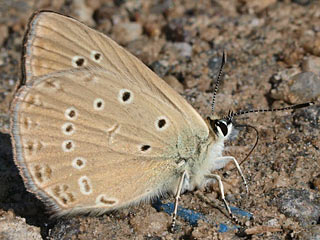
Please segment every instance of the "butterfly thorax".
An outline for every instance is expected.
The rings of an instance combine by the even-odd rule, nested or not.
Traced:
[[[197,159],[191,159],[187,164],[186,168],[187,172],[187,176],[184,185],[184,190],[188,190],[190,191],[196,188],[201,188],[208,183],[205,176],[211,173],[211,171],[219,169],[224,167],[228,163],[228,159],[223,159],[222,155],[224,148],[224,143],[229,137],[233,127],[231,122],[224,121],[215,116],[214,116],[207,119],[207,122],[209,130],[209,137],[203,144],[199,144],[199,150],[197,151],[199,154]]]

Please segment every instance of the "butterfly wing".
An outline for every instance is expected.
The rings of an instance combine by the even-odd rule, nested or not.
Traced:
[[[72,70],[85,67],[92,69],[101,68],[119,74],[121,77],[126,78],[127,84],[133,84],[140,88],[150,92],[169,104],[175,107],[180,113],[184,115],[184,121],[180,125],[189,124],[193,136],[198,135],[203,138],[208,136],[208,130],[206,124],[196,111],[188,104],[184,98],[179,95],[161,79],[138,59],[105,35],[92,29],[72,18],[52,12],[44,11],[35,14],[31,19],[24,43],[24,52],[22,70],[24,76],[22,84],[34,78],[59,71],[64,70]],[[193,126],[199,126],[204,131],[193,130]]]
[[[208,136],[208,129],[205,123],[195,110],[179,95],[136,58],[107,37],[71,18],[50,12],[40,12],[32,18],[25,41],[25,54],[23,58],[24,78],[14,100],[12,107],[12,126],[11,133],[13,141],[16,162],[26,183],[28,189],[50,204],[58,214],[87,211],[100,213],[146,199],[173,189],[177,183],[180,162],[184,159],[199,155],[198,150],[199,144],[205,143]]]

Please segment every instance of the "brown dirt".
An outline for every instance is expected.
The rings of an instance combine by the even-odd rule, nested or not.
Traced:
[[[22,37],[29,17],[37,9],[51,9],[77,18],[110,36],[123,45],[157,73],[168,80],[169,84],[179,92],[204,116],[210,115],[212,92],[212,77],[216,76],[222,51],[226,50],[228,57],[224,79],[217,96],[216,111],[225,115],[230,110],[286,106],[289,92],[282,91],[277,101],[271,98],[271,90],[277,91],[278,86],[273,76],[288,69],[294,69],[301,73],[301,63],[310,56],[320,58],[320,1],[294,0],[233,0],[199,1],[187,0],[127,1],[123,0],[65,1],[10,0],[0,2],[0,126],[4,132],[8,129],[9,107],[15,83],[20,77],[19,67]],[[170,218],[165,212],[158,212],[149,204],[143,204],[99,217],[84,216],[67,219],[50,220],[42,203],[26,191],[13,161],[9,136],[0,133],[0,221],[15,223],[22,218],[27,221],[21,225],[21,239],[25,239],[23,233],[26,224],[37,228],[34,233],[49,239],[236,239],[240,238],[265,239],[308,239],[320,236],[320,164],[319,123],[320,109],[317,105],[308,109],[270,114],[253,114],[236,122],[255,126],[259,131],[260,137],[258,146],[242,167],[249,182],[250,194],[246,195],[239,176],[231,165],[217,172],[223,177],[228,201],[232,205],[252,213],[255,219],[239,219],[246,224],[242,231],[231,230],[225,233],[219,233],[214,223],[234,224],[226,215],[216,185],[208,186],[205,191],[199,190],[182,195],[181,206],[204,214],[209,221],[200,221],[196,227],[179,218],[179,230],[174,233],[167,232]],[[227,143],[228,147],[226,153],[240,160],[246,156],[255,139],[254,131],[242,129],[233,140]],[[14,239],[9,234],[0,228],[0,239]],[[174,201],[171,196],[163,202]]]

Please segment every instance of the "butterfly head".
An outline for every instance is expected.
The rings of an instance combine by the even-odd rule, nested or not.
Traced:
[[[218,137],[219,138],[227,139],[230,135],[232,131],[233,127],[232,118],[228,117],[222,118],[218,118],[215,116],[210,116],[212,117],[207,117],[207,122],[212,133]]]

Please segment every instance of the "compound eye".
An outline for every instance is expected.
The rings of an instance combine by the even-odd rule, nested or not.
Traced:
[[[216,120],[215,122],[215,126],[218,130],[219,127],[224,136],[226,136],[228,133],[228,129],[227,125],[224,121]]]

